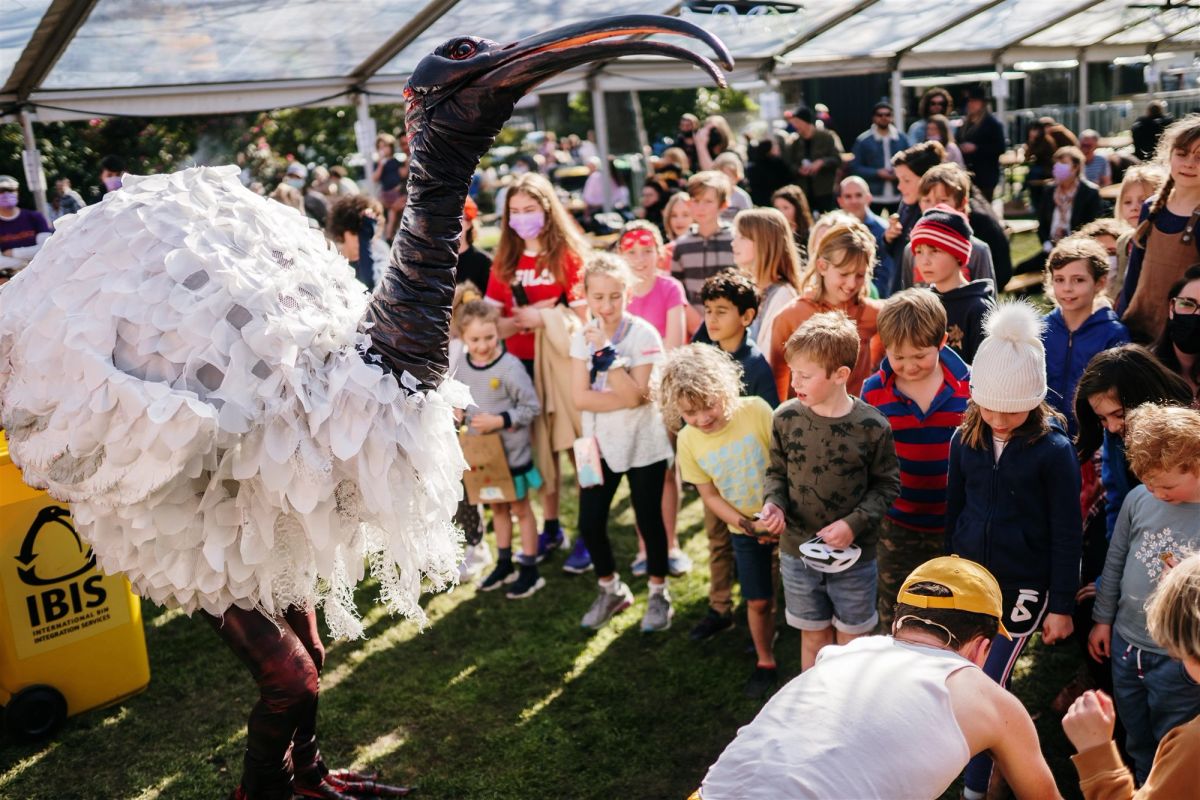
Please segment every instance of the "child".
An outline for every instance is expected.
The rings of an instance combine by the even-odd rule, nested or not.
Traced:
[[[773,321],[779,311],[798,296],[800,261],[788,223],[780,211],[773,209],[751,209],[740,212],[733,222],[732,250],[736,266],[754,280],[760,296],[759,311],[748,330],[761,351],[770,345]]]
[[[968,281],[984,278],[992,280],[994,289],[1003,289],[1011,275],[1011,254],[1005,232],[997,220],[985,211],[972,211],[970,202],[972,189],[970,175],[956,164],[939,164],[929,169],[920,179],[917,191],[918,198],[915,224],[920,215],[940,204],[944,204],[964,215],[971,230],[971,247],[964,274]],[[923,283],[914,276],[914,260],[911,247],[906,247],[902,253],[899,280],[904,288]],[[986,242],[980,234],[988,236]]]
[[[910,245],[914,258],[914,281],[928,282],[946,310],[948,344],[968,364],[972,363],[983,336],[983,320],[993,306],[994,291],[992,281],[985,278],[969,281],[964,273],[972,247],[970,226],[963,215],[944,205],[939,205],[925,212],[913,228],[910,238]]]
[[[771,535],[782,535],[780,560],[788,624],[801,630],[802,670],[812,667],[820,648],[835,641],[843,645],[874,630],[877,624],[875,543],[878,527],[901,487],[891,428],[882,414],[846,391],[859,352],[861,336],[847,315],[836,312],[813,316],[789,338],[784,352],[796,397],[776,410],[761,518]]]
[[[701,291],[705,310],[704,343],[714,344],[741,366],[741,396],[758,396],[774,410],[779,401],[770,367],[747,331],[758,311],[758,294],[749,276],[734,270],[725,270],[707,279]],[[691,631],[688,637],[694,641],[702,641],[732,626],[732,589],[734,566],[734,555],[728,526],[705,505],[704,524],[708,541],[710,586],[708,612]]]
[[[1077,428],[1072,406],[1079,378],[1093,355],[1130,341],[1127,332],[1114,312],[1105,304],[1097,305],[1097,299],[1103,297],[1109,266],[1107,253],[1097,241],[1079,236],[1070,236],[1059,241],[1047,258],[1045,273],[1048,293],[1054,300],[1056,307],[1047,317],[1042,340],[1046,352],[1048,400],[1051,406],[1067,419],[1069,437],[1074,438]]]
[[[1157,193],[1165,177],[1160,167],[1152,164],[1139,164],[1128,168],[1124,174],[1114,211],[1114,218],[1124,229],[1117,241],[1114,271],[1110,274],[1107,290],[1108,297],[1115,305],[1119,299],[1123,286],[1129,258],[1142,207],[1146,200]]]
[[[1198,258],[1200,251],[1195,210],[1200,206],[1200,172],[1195,169],[1196,158],[1200,158],[1200,115],[1188,115],[1163,131],[1156,152],[1156,162],[1169,167],[1169,174],[1160,192],[1143,206],[1128,264],[1118,310],[1135,341],[1155,341],[1161,336],[1166,325],[1168,290]]]
[[[970,378],[971,399],[962,425],[952,438],[948,476],[946,525],[947,551],[982,563],[995,575],[1004,593],[1005,613],[1003,623],[1013,638],[995,637],[983,671],[1006,687],[1015,663],[1031,635],[1040,627],[1044,643],[1050,644],[1070,636],[1073,628],[1071,613],[1078,584],[1081,543],[1080,482],[1078,465],[1061,417],[1046,402],[1045,356],[1040,336],[1043,321],[1031,304],[1017,302],[1000,305],[985,321],[987,336],[979,348]],[[990,779],[991,759],[985,755],[974,758],[967,767],[964,793],[967,799],[984,797]]]
[[[655,399],[670,430],[685,424],[678,437],[679,466],[684,480],[695,484],[707,511],[718,517],[730,538],[758,662],[743,690],[747,697],[762,698],[778,681],[774,654],[773,565],[777,539],[767,534],[763,523],[751,518],[763,505],[763,484],[770,445],[772,421],[771,407],[759,397],[740,397],[740,368],[712,345],[691,344],[669,355],[655,387]]]
[[[466,542],[463,561],[459,566],[459,583],[463,584],[475,580],[494,560],[490,549],[483,539],[485,531],[483,505],[469,503],[465,491],[455,515],[454,522],[464,531]],[[466,304],[483,299],[477,287],[469,280],[457,284],[451,308],[451,317],[449,329],[449,364],[461,371],[464,348],[461,336],[461,311]]]
[[[331,207],[327,223],[326,233],[353,268],[358,279],[369,291],[374,291],[388,265],[389,255],[388,246],[378,234],[378,222],[382,215],[382,208],[377,202],[365,195],[357,194],[338,198]]]
[[[818,313],[836,310],[844,312],[855,324],[860,338],[857,358],[847,382],[848,391],[856,396],[860,392],[863,381],[874,371],[877,360],[872,360],[870,342],[875,335],[879,302],[868,298],[871,270],[875,260],[875,238],[862,223],[851,218],[830,227],[810,251],[813,257],[800,281],[801,295],[780,311],[774,322],[767,357],[775,377],[777,391],[781,400],[789,396],[789,371],[784,351],[786,343],[803,322]]]
[[[1093,611],[1094,626],[1089,637],[1089,649],[1095,659],[1111,656],[1114,700],[1126,732],[1126,749],[1133,761],[1136,781],[1140,784],[1146,781],[1158,742],[1169,730],[1200,715],[1200,692],[1168,652],[1147,630],[1144,604],[1165,570],[1200,545],[1200,412],[1184,408],[1146,404],[1130,412],[1126,425],[1127,452],[1132,470],[1144,483],[1127,494],[1108,552]]]
[[[1076,447],[1080,462],[1084,465],[1084,525],[1081,582],[1083,587],[1077,596],[1075,626],[1080,635],[1091,630],[1097,580],[1103,569],[1110,540],[1126,497],[1141,482],[1129,470],[1125,452],[1124,438],[1126,413],[1147,402],[1189,405],[1192,399],[1190,389],[1182,378],[1165,367],[1149,352],[1138,345],[1127,344],[1101,352],[1093,357],[1081,375],[1075,392],[1074,407],[1078,428]],[[1111,668],[1107,661],[1095,662],[1088,659],[1088,671],[1095,684],[1111,691]],[[1098,484],[1090,496],[1086,487],[1089,479],[1095,481],[1094,461],[1098,451],[1100,456]]]
[[[658,227],[638,219],[627,224],[618,244],[618,250],[630,266],[635,279],[627,310],[651,323],[663,339],[664,349],[668,352],[682,345],[686,334],[685,310],[688,306],[682,284],[672,277],[659,271],[658,266],[663,245]],[[676,577],[691,571],[691,559],[678,545],[676,527],[680,498],[680,488],[676,469],[669,468],[665,479],[662,506],[664,522],[668,536],[670,573]],[[646,575],[646,558],[644,544],[639,534],[639,552],[631,567],[632,575],[639,577]]]
[[[695,223],[691,230],[675,240],[671,264],[671,274],[683,283],[692,311],[689,316],[689,335],[698,326],[703,313],[699,293],[704,281],[718,271],[735,266],[732,251],[732,229],[720,220],[721,212],[729,206],[730,183],[722,173],[714,171],[702,171],[688,178],[687,191],[690,198],[689,207]]]
[[[1112,739],[1115,719],[1112,699],[1102,693],[1087,692],[1077,700],[1063,720],[1064,731],[1079,752],[1072,760],[1080,776],[1080,788],[1087,799],[1135,797],[1133,776],[1129,774]],[[1164,649],[1172,664],[1181,664],[1189,680],[1188,690],[1193,694],[1196,683],[1200,681],[1200,601],[1200,556],[1192,555],[1164,573],[1146,608],[1147,633]],[[1192,796],[1196,789],[1196,762],[1200,749],[1200,717],[1170,730],[1161,740],[1151,769],[1136,797],[1145,800],[1164,800]]]
[[[529,597],[546,585],[537,568],[537,528],[528,493],[541,487],[542,479],[534,464],[529,428],[541,409],[531,380],[518,359],[505,351],[498,332],[499,310],[492,304],[479,300],[464,304],[458,316],[465,356],[455,374],[471,391],[473,403],[467,410],[466,421],[470,434],[484,434],[500,431],[517,498],[513,503],[492,503],[493,521],[499,557],[497,565],[480,586],[484,592],[511,584],[506,596],[510,599]],[[512,556],[512,520],[510,512],[515,513],[520,526],[522,554],[518,557],[519,573],[514,570]]]
[[[566,352],[568,336],[586,316],[585,302],[578,289],[583,256],[590,251],[548,180],[533,171],[517,177],[508,187],[503,206],[500,236],[485,296],[502,308],[499,330],[508,352],[520,359],[533,379],[543,408],[535,432],[535,458],[546,479],[540,497],[545,518],[539,540],[540,557],[566,544],[558,518],[560,473],[558,452],[569,448],[578,434],[578,419],[570,399],[569,387],[562,386],[561,363],[568,360],[558,352]],[[563,566],[567,571],[582,572],[590,568],[590,560],[579,539]],[[561,348],[543,346],[553,334],[562,339]]]
[[[636,522],[646,545],[650,591],[647,609],[640,626],[644,632],[668,630],[673,614],[667,586],[668,546],[661,511],[662,486],[672,452],[662,420],[647,397],[652,368],[663,359],[662,341],[651,324],[625,311],[633,278],[627,265],[618,257],[600,252],[591,257],[584,270],[583,287],[593,321],[572,337],[570,353],[573,366],[572,385],[575,404],[583,413],[583,437],[593,437],[601,455],[602,484],[580,488],[579,527],[599,579],[599,595],[581,622],[585,628],[600,629],[613,615],[632,605],[632,593],[617,574],[607,528],[610,506],[622,477],[627,475]]]
[[[878,372],[865,381],[861,398],[886,416],[892,428],[900,472],[901,491],[888,510],[876,550],[879,570],[879,607],[884,629],[890,631],[893,602],[906,576],[918,565],[943,554],[947,472],[950,442],[954,432],[961,423],[969,400],[969,369],[962,360],[946,343],[946,311],[935,295],[927,289],[905,289],[886,300],[878,316],[879,334],[887,353]]]

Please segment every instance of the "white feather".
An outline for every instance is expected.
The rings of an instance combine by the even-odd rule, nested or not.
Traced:
[[[1041,342],[1041,336],[1046,322],[1033,305],[1022,299],[998,304],[987,316],[985,322],[985,335],[1009,342],[1030,344]]]
[[[65,220],[31,264],[0,292],[0,420],[7,429],[11,454],[29,482],[72,504],[76,522],[106,571],[126,573],[137,590],[156,602],[219,614],[234,605],[272,613],[291,604],[322,605],[334,635],[359,635],[351,588],[368,562],[390,610],[425,621],[418,601],[423,578],[438,588],[452,579],[461,537],[449,524],[460,496],[463,461],[454,432],[450,398],[461,399],[464,389],[453,382],[430,394],[406,394],[390,374],[363,359],[369,343],[361,324],[368,300],[346,262],[295,211],[244,190],[233,166],[127,179],[121,191]]]

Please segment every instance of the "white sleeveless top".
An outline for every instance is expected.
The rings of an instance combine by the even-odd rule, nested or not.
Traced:
[[[971,753],[953,714],[946,679],[963,668],[976,668],[969,660],[949,651],[896,640],[887,635],[856,639],[847,645],[823,647],[813,668],[785,685],[738,734],[708,771],[701,788],[702,800],[785,800],[789,798],[927,800],[939,797],[961,773]]]

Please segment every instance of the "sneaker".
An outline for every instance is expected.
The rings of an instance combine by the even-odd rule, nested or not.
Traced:
[[[529,597],[545,586],[545,579],[540,576],[535,565],[521,565],[517,579],[506,593],[507,599],[520,599]]]
[[[541,563],[552,551],[566,546],[566,539],[561,527],[557,527],[553,533],[549,533],[544,530],[538,535],[538,540],[537,563]]]
[[[482,542],[475,545],[466,545],[463,562],[459,565],[459,576],[460,584],[465,584],[479,577],[488,566],[492,564],[494,559],[486,543]]]
[[[733,625],[733,618],[731,613],[721,614],[710,607],[706,615],[689,633],[689,638],[693,641],[700,641],[705,640],[723,631],[731,629]]]
[[[674,612],[671,603],[669,590],[665,589],[660,592],[650,592],[648,600],[647,609],[642,619],[641,626],[641,632],[653,632],[664,631],[670,628]]]
[[[631,574],[635,577],[643,577],[647,575],[648,568],[646,554],[639,554],[631,564]]]
[[[511,584],[517,580],[517,574],[513,565],[512,561],[500,561],[479,587],[481,591],[493,591],[503,585]]]
[[[692,570],[693,566],[692,560],[681,548],[675,548],[668,553],[668,571],[671,576],[675,577],[679,577],[686,574]]]
[[[568,573],[575,574],[583,574],[593,569],[592,560],[581,535],[575,539],[574,546],[563,565],[563,570]]]
[[[601,586],[597,597],[581,622],[582,627],[598,630],[604,626],[612,617],[630,607],[633,602],[632,593],[628,587],[617,579],[620,585],[614,590]]]
[[[776,667],[768,667],[756,666],[743,688],[743,695],[748,698],[761,699],[773,690],[778,682],[778,671]]]

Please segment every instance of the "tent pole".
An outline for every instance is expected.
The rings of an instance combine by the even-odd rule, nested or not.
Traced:
[[[597,147],[601,164],[599,168],[603,176],[601,183],[603,188],[604,209],[607,213],[613,211],[614,205],[613,191],[609,177],[609,161],[610,151],[606,108],[605,103],[605,94],[593,79],[589,83],[593,114],[593,121]]]
[[[373,198],[376,194],[376,188],[372,179],[373,167],[374,144],[376,136],[376,126],[370,114],[370,107],[368,97],[365,92],[358,92],[356,98],[357,120],[355,126],[356,139],[360,156],[365,164],[363,177],[360,183],[363,193]]]
[[[1007,81],[1004,77],[1004,65],[1002,61],[995,62],[995,70],[997,74],[997,83],[1005,88],[1002,92],[994,92],[996,104],[996,115],[1003,120],[1007,110],[1008,92],[1008,85]]]
[[[38,211],[49,220],[49,212],[46,195],[45,178],[41,158],[34,135],[31,116],[28,110],[23,108],[18,112],[23,133],[24,143],[23,161],[27,188],[33,196]]]
[[[899,67],[899,61],[895,60],[893,64],[893,68],[891,72],[890,92],[893,109],[893,120],[898,130],[902,133],[906,131],[905,109],[903,101],[902,71]]]
[[[1078,55],[1079,66],[1078,115],[1078,132],[1089,128],[1088,110],[1089,94],[1087,52],[1086,48],[1080,48]]]

